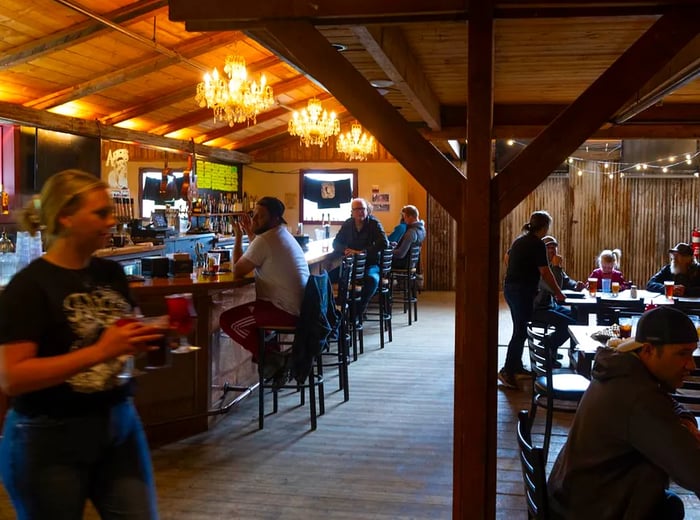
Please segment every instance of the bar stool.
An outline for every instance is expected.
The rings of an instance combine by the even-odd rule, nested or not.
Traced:
[[[405,268],[398,268],[394,267],[391,271],[391,277],[392,281],[391,286],[391,300],[393,309],[393,302],[397,301],[403,304],[403,313],[408,312],[408,324],[411,325],[413,321],[417,321],[417,267],[420,257],[420,246],[416,245],[411,247],[408,256],[407,263]],[[410,308],[413,307],[413,316]]]
[[[380,328],[380,348],[384,348],[385,344],[384,334],[388,332],[388,342],[393,341],[391,320],[392,316],[391,297],[391,277],[393,253],[393,249],[385,249],[380,252],[380,283],[377,291],[370,302],[370,305],[365,313],[364,321],[378,321]]]
[[[350,325],[353,353],[353,361],[357,361],[358,355],[358,344],[360,354],[364,353],[364,336],[362,300],[362,286],[364,279],[367,257],[367,253],[355,253],[354,258],[350,286],[351,290],[350,301]]]
[[[322,353],[323,360],[322,365],[324,370],[328,367],[338,367],[339,390],[343,390],[345,403],[349,400],[349,381],[348,366],[350,345],[352,340],[351,321],[351,280],[354,262],[354,256],[347,256],[341,261],[340,276],[338,282],[338,289],[335,300],[340,321],[336,335],[329,338],[327,346]],[[336,344],[335,352],[331,347],[332,342]]]

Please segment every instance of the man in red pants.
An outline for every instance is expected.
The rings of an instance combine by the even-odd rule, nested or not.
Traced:
[[[255,271],[256,300],[227,310],[220,317],[221,328],[235,341],[252,353],[254,363],[258,361],[258,327],[268,325],[296,326],[309,273],[308,264],[300,246],[286,228],[286,222],[283,217],[285,206],[278,198],[264,197],[257,202],[252,219],[246,215],[240,216],[238,225],[234,226],[236,238],[233,254],[233,272],[236,279]],[[266,356],[265,376],[272,378],[281,367],[280,356],[274,355]],[[244,254],[242,250],[242,231],[248,234],[249,246]]]

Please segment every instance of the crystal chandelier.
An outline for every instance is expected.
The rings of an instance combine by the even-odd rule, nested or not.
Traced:
[[[359,161],[366,160],[368,155],[373,155],[376,151],[376,143],[374,137],[362,131],[361,125],[357,121],[352,124],[350,131],[340,135],[336,142],[337,151],[345,155],[346,159]]]
[[[259,83],[248,79],[245,60],[242,56],[236,55],[226,57],[224,70],[229,80],[220,77],[216,67],[212,74],[205,74],[204,81],[197,84],[197,93],[195,99],[201,107],[211,108],[214,112],[214,120],[225,121],[231,126],[250,120],[255,124],[257,115],[271,108],[275,104],[272,88],[266,84],[265,74],[261,75]]]
[[[292,118],[289,122],[288,131],[292,136],[299,136],[301,141],[307,148],[311,145],[317,145],[320,147],[327,143],[330,136],[337,135],[340,131],[340,124],[334,112],[329,113],[322,108],[321,101],[316,98],[312,98],[308,103],[307,107],[298,112],[293,112]]]

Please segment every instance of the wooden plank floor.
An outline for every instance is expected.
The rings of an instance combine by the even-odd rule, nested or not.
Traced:
[[[257,431],[257,397],[249,398],[205,433],[153,451],[161,519],[195,520],[202,519],[367,519],[378,520],[451,518],[452,489],[454,296],[451,292],[425,292],[420,295],[419,320],[410,327],[398,309],[394,315],[394,341],[383,350],[378,350],[378,336],[372,324],[367,328],[365,354],[350,367],[351,401],[344,403],[332,375],[327,386],[326,414],[319,418],[318,430],[310,433],[307,408],[298,409],[296,395],[282,400],[279,414],[267,416],[265,430]],[[526,519],[515,433],[517,411],[529,405],[528,381],[523,381],[522,391],[498,389],[498,448],[497,519]],[[572,415],[556,413],[549,468],[565,439]],[[510,337],[510,319],[505,305],[501,304],[499,344],[505,345]],[[0,520],[15,518],[4,490],[0,488]],[[684,491],[687,518],[697,518],[698,499]],[[541,432],[543,414],[539,414],[535,432]],[[98,518],[89,507],[84,518]],[[498,352],[502,363],[506,349],[501,345]],[[535,441],[541,444],[541,436],[535,435]]]

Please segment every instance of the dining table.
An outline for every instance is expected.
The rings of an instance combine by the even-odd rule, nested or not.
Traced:
[[[663,294],[642,289],[637,289],[637,296],[633,298],[630,289],[623,290],[616,294],[603,292],[597,292],[592,294],[586,289],[581,291],[567,290],[562,291],[566,297],[564,305],[571,306],[572,310],[578,325],[584,325],[589,324],[589,316],[596,315],[598,308],[598,302],[597,298],[622,302],[628,302],[643,299],[645,304],[652,304],[656,306],[663,305],[674,305],[674,298],[669,299]],[[700,297],[693,298],[679,298],[684,301],[691,302],[697,302],[700,308]]]

